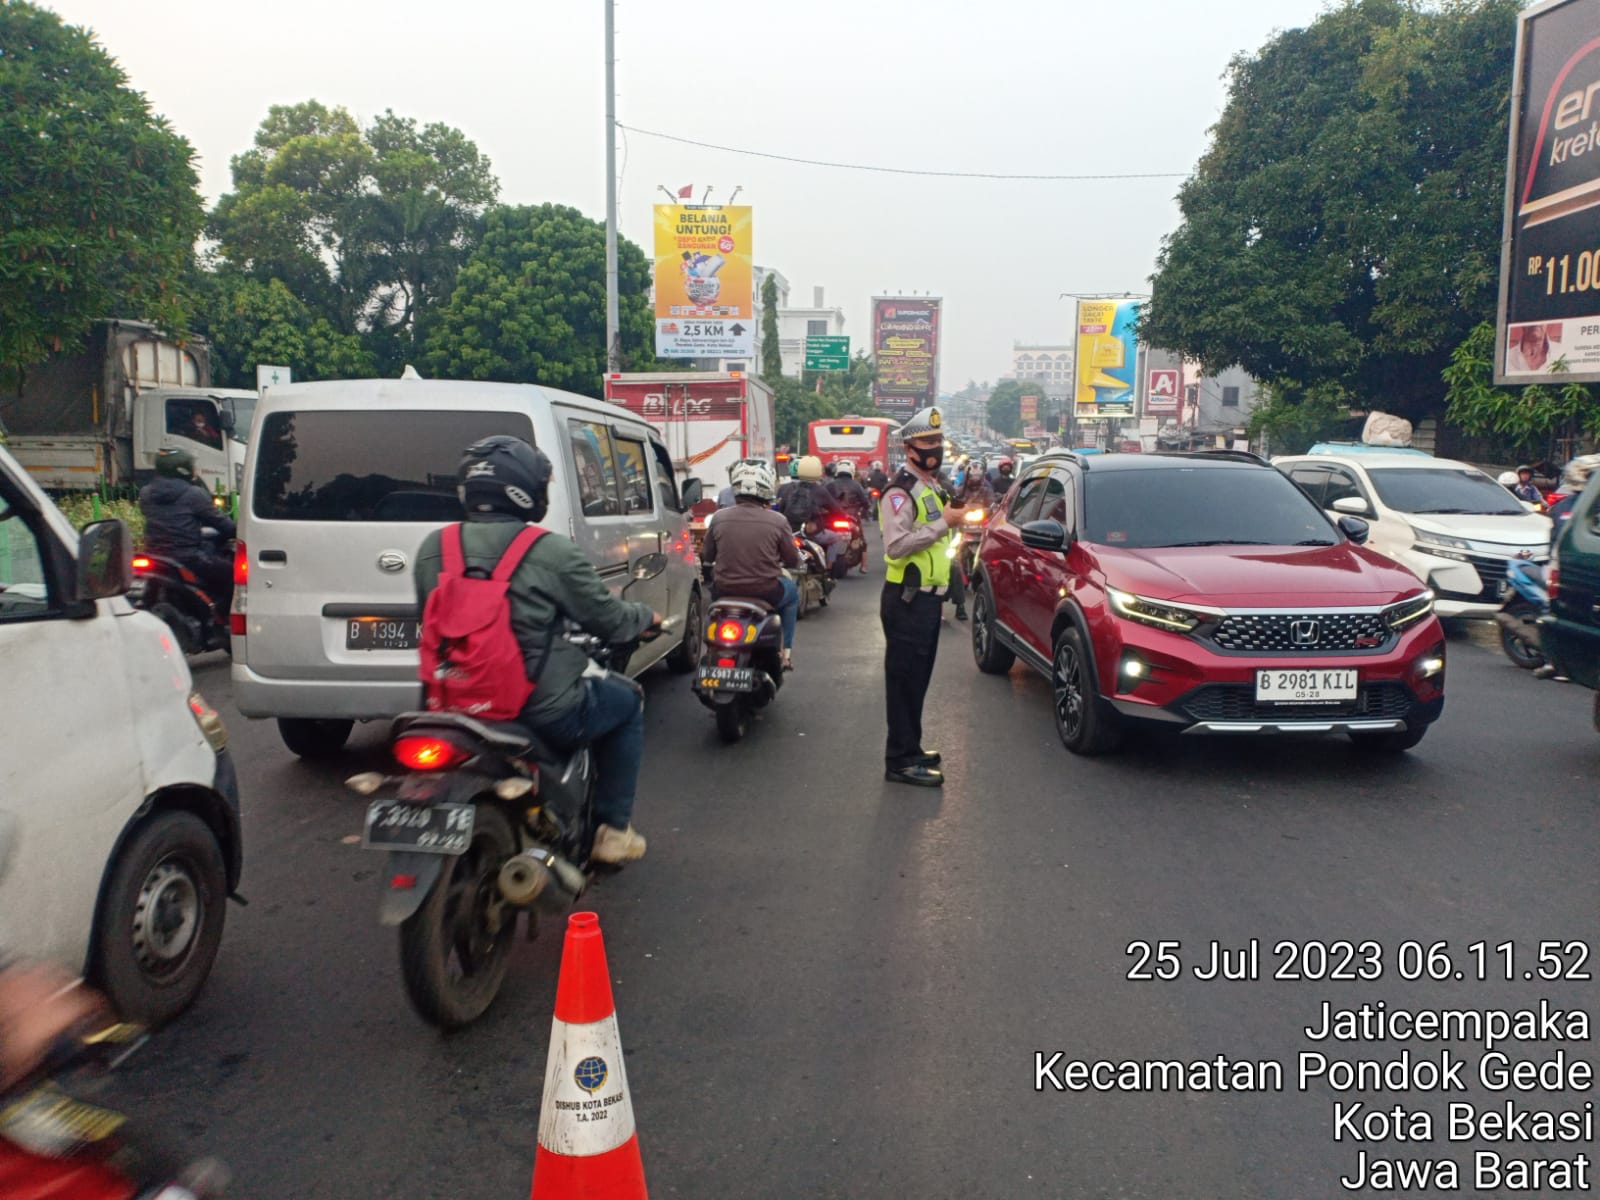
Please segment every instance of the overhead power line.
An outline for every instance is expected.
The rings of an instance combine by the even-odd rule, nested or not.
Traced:
[[[633,126],[619,124],[619,128],[647,137],[748,157],[760,158],[818,167],[911,176],[1020,181],[1078,181],[1168,179],[1185,178],[1187,173],[1027,174],[920,169],[828,161],[720,145]]]

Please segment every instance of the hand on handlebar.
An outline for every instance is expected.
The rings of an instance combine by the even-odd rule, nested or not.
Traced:
[[[660,636],[664,631],[665,618],[658,612],[653,611],[651,623],[640,635],[642,641],[651,641]]]
[[[18,965],[0,971],[0,1089],[11,1085],[31,1074],[61,1039],[90,1026],[108,1013],[104,1000],[72,975],[50,965]]]

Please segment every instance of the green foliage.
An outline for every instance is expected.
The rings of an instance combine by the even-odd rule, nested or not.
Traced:
[[[297,300],[341,334],[359,334],[385,374],[396,370],[421,345],[430,313],[450,295],[458,268],[478,239],[482,214],[499,190],[489,162],[460,130],[438,123],[421,126],[388,110],[363,131],[348,111],[312,101],[272,107],[256,133],[253,147],[232,160],[234,191],[221,197],[207,225],[223,263],[260,281],[279,279]]]
[[[1350,420],[1350,398],[1340,384],[1324,383],[1305,390],[1266,386],[1262,388],[1265,399],[1252,411],[1247,427],[1250,438],[1258,443],[1264,438],[1273,455],[1302,454],[1317,442],[1342,437]]]
[[[487,212],[485,235],[460,272],[454,292],[429,327],[425,360],[432,373],[453,378],[537,383],[599,397],[607,360],[605,340],[605,226],[571,207],[547,204],[534,207],[498,207]],[[624,369],[637,370],[658,366],[653,355],[654,319],[647,300],[651,266],[640,248],[621,238],[618,269]]]
[[[0,364],[26,365],[79,340],[95,318],[125,314],[181,330],[189,313],[178,280],[203,222],[191,145],[153,113],[144,95],[128,87],[124,72],[87,32],[24,0],[0,0]]]
[[[1229,98],[1204,156],[1178,195],[1183,223],[1163,244],[1140,334],[1150,343],[1199,358],[1212,373],[1238,363],[1258,379],[1283,381],[1285,404],[1303,390],[1336,383],[1360,401],[1415,417],[1437,406],[1439,373],[1472,326],[1494,312],[1507,121],[1518,0],[1464,0],[1428,7],[1405,0],[1345,0],[1304,29],[1278,34],[1255,55],[1236,58],[1229,68]]]
[[[763,380],[774,387],[783,376],[778,320],[778,297],[775,274],[769,272],[763,281],[761,291],[762,313],[761,317],[762,339],[760,373]]]
[[[811,422],[841,416],[844,412],[826,392],[820,395],[797,379],[780,375],[775,382],[769,380],[775,391],[775,436],[779,445],[787,444],[801,452],[808,444],[808,427]]]
[[[1451,365],[1442,372],[1447,386],[1447,419],[1472,436],[1502,438],[1510,450],[1531,458],[1551,457],[1559,461],[1568,454],[1567,446],[1585,436],[1592,441],[1600,438],[1600,398],[1593,389],[1571,381],[1497,388],[1492,382],[1496,327],[1487,321],[1477,325],[1451,355]]]
[[[212,370],[217,386],[254,388],[257,364],[282,364],[291,366],[298,381],[374,375],[377,363],[357,335],[339,332],[326,317],[316,315],[278,279],[263,281],[226,270],[204,278],[199,328],[213,343]]]
[[[803,372],[801,383],[809,390],[814,390],[820,378],[822,395],[836,410],[827,416],[852,414],[864,416],[878,415],[878,411],[872,397],[873,386],[876,380],[876,365],[872,356],[863,351],[856,351],[845,371]]]
[[[1024,394],[1038,395],[1043,403],[1046,393],[1043,384],[1014,380],[1003,380],[992,389],[986,410],[988,425],[1005,438],[1020,438],[1024,427],[1021,412],[1021,399]]]
[[[74,494],[57,500],[57,506],[75,528],[80,529],[93,520],[118,518],[128,525],[135,546],[142,545],[144,533],[144,518],[136,499],[102,499],[90,494]]]

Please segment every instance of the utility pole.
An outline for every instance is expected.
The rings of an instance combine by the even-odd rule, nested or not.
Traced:
[[[618,283],[618,231],[616,181],[615,43],[614,0],[605,0],[605,20],[604,25],[606,108],[605,124],[606,146],[606,334],[608,372],[618,372],[621,367],[621,352]]]

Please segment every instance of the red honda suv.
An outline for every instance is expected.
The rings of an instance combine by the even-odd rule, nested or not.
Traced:
[[[1161,724],[1190,733],[1345,732],[1359,745],[1392,752],[1414,747],[1442,711],[1446,643],[1429,592],[1411,572],[1364,546],[1366,522],[1347,516],[1334,523],[1287,477],[1254,455],[1229,452],[1134,454],[1087,457],[1056,451],[1030,463],[985,534],[974,573],[972,638],[978,668],[1004,674],[1018,657],[1051,679],[1058,735],[1070,751],[1086,755],[1109,751],[1132,722]]]

